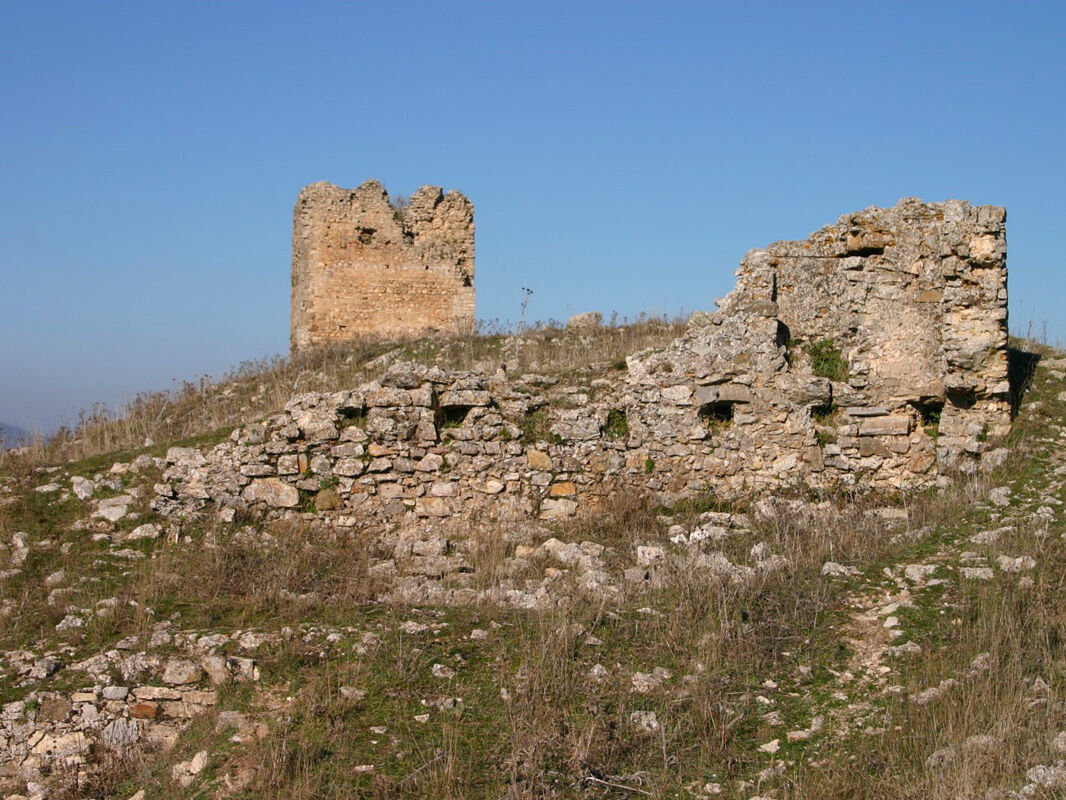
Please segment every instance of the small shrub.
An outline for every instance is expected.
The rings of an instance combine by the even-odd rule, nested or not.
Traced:
[[[645,459],[644,467],[645,473],[649,474],[654,472],[656,464],[653,458],[649,456]]]
[[[811,407],[811,416],[817,422],[824,425],[829,424],[834,421],[834,417],[838,408],[833,401],[829,401],[827,404]]]
[[[393,210],[394,219],[399,222],[403,221],[410,204],[410,197],[401,193],[395,193],[390,195],[389,199],[389,203]]]
[[[664,507],[660,511],[667,516],[689,515],[694,516],[710,511],[717,511],[730,510],[715,495],[712,490],[706,493],[692,498],[683,498],[671,506]]]
[[[849,374],[849,367],[840,350],[831,339],[824,339],[807,345],[806,349],[811,361],[811,368],[814,375],[836,381],[843,381],[847,379]]]
[[[521,442],[528,444],[544,441],[557,444],[562,442],[561,437],[550,432],[550,419],[545,409],[541,408],[526,414],[519,423],[521,431]]]
[[[944,403],[941,401],[934,400],[923,402],[911,402],[919,414],[923,430],[927,435],[936,440],[938,436]]]
[[[611,409],[608,414],[607,422],[602,429],[603,434],[609,438],[617,439],[627,437],[629,432],[626,414],[624,410],[616,409]]]
[[[448,406],[442,408],[440,412],[440,425],[441,429],[457,428],[462,426],[469,412],[471,407],[465,406]]]

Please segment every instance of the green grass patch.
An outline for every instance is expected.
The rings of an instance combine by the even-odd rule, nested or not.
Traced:
[[[611,409],[608,413],[607,421],[602,428],[602,434],[608,438],[617,439],[622,439],[628,436],[629,430],[626,413],[623,409]]]
[[[827,378],[833,381],[846,381],[849,375],[849,366],[840,349],[830,338],[806,344],[805,349],[810,359],[813,374],[819,377]]]

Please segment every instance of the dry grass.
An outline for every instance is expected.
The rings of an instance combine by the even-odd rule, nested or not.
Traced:
[[[796,779],[796,798],[932,798],[936,800],[985,797],[992,788],[1017,789],[1027,768],[1039,763],[1049,764],[1062,756],[1051,751],[1048,743],[1066,724],[1061,698],[1063,693],[1061,636],[1064,632],[1061,599],[1051,602],[1041,591],[1018,593],[998,584],[984,586],[956,606],[943,631],[929,631],[927,641],[945,636],[945,645],[924,655],[907,677],[913,691],[937,685],[945,677],[958,676],[960,683],[948,696],[923,707],[904,700],[886,705],[882,734],[856,738],[841,750],[847,758],[805,769]],[[970,661],[983,652],[991,654],[991,669],[967,679]],[[971,737],[994,737],[987,750],[966,742]],[[934,753],[948,751],[938,766],[928,760]],[[1047,691],[1033,689],[1037,676],[1049,684]],[[855,764],[861,765],[863,779],[853,774]]]
[[[827,668],[840,668],[841,586],[820,577],[820,565],[829,558],[867,566],[910,560],[933,545],[927,537],[898,536],[865,513],[875,500],[868,497],[814,521],[784,509],[725,546],[734,562],[745,563],[750,545],[760,540],[791,561],[789,569],[748,585],[708,581],[698,573],[679,571],[671,585],[615,610],[576,596],[570,605],[544,613],[489,612],[502,626],[480,653],[466,642],[470,611],[445,612],[454,632],[427,643],[387,633],[411,611],[375,608],[364,544],[328,540],[297,524],[265,531],[231,526],[207,531],[193,546],[165,549],[135,567],[121,596],[128,611],[112,618],[107,639],[149,630],[152,619],[133,610],[152,606],[159,618],[180,613],[181,626],[207,630],[323,623],[385,623],[381,645],[357,660],[292,640],[264,660],[270,681],[295,689],[296,702],[271,737],[231,757],[228,770],[252,769],[251,798],[552,797],[670,796],[698,776],[728,785],[774,762],[753,753],[753,745],[782,734],[760,719],[764,709],[749,699],[769,677],[815,697]],[[906,702],[886,703],[885,736],[853,736],[805,762],[802,752],[789,797],[970,797],[978,787],[1009,781],[1048,753],[1035,745],[1064,720],[1052,706],[1032,714],[1031,676],[1050,674],[1062,632],[1061,587],[1042,586],[1032,595],[990,586],[951,602],[967,626],[942,625],[951,646],[933,649],[905,677],[915,691],[961,671],[978,652],[994,653],[995,671],[962,685],[949,702],[920,709]],[[636,498],[556,532],[569,541],[588,539],[619,549],[662,540],[663,526],[652,503]],[[952,493],[911,498],[912,525],[958,524],[984,492],[963,483]],[[997,755],[929,772],[923,762],[933,751],[976,734],[999,735],[1007,744]],[[644,696],[630,690],[629,675],[657,667],[673,673],[663,689]],[[436,713],[424,726],[410,720],[442,692],[465,698],[466,710]],[[428,676],[432,663],[445,662],[461,653],[460,679],[445,687]],[[390,751],[408,752],[393,765],[366,741],[369,726],[384,724]],[[475,563],[489,570],[501,563],[505,549],[485,539],[475,547]],[[643,731],[629,717],[639,711],[655,711],[659,730]],[[369,701],[348,701],[337,694],[343,684],[367,688]],[[813,677],[787,684],[799,664],[813,665]],[[592,664],[605,664],[611,676],[601,683],[588,676]],[[788,723],[801,727],[809,710],[797,706]],[[179,797],[164,778],[156,779],[161,796]],[[135,774],[117,764],[110,786]],[[697,513],[689,510],[671,519],[691,524]],[[377,765],[367,776],[352,771],[369,762]],[[584,643],[590,634],[604,642],[594,649]]]
[[[220,526],[208,532],[204,540],[165,550],[136,570],[126,589],[126,599],[136,601],[129,608],[152,607],[159,617],[179,614],[183,624],[205,629],[256,627],[272,628],[313,618],[326,619],[339,610],[371,601],[379,588],[368,574],[370,550],[365,542],[349,538],[331,539],[299,522],[273,524],[267,531],[248,527]]]

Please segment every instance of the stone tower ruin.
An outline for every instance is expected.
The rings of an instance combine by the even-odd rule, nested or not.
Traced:
[[[408,206],[394,206],[381,182],[371,179],[352,191],[321,181],[302,189],[294,208],[291,311],[291,350],[295,352],[364,335],[397,338],[412,337],[434,332],[460,332],[473,330],[475,319],[473,204],[458,191],[445,192],[438,186],[423,186],[412,195]]]

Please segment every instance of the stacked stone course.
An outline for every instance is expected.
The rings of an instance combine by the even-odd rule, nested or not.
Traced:
[[[439,186],[423,186],[413,194],[407,207],[393,207],[384,186],[371,179],[352,191],[322,181],[302,189],[294,209],[292,269],[291,348],[295,352],[367,334],[389,338],[417,336],[433,332],[465,332],[473,329],[475,317],[473,205],[458,191],[443,192]]]
[[[152,652],[131,650],[137,636],[121,641],[117,647],[69,666],[97,682],[69,692],[34,689],[25,699],[0,705],[0,782],[16,776],[25,781],[39,782],[52,775],[75,775],[104,750],[120,757],[136,757],[146,750],[170,750],[193,719],[218,706],[217,686],[229,683],[250,683],[259,680],[259,670],[252,658],[216,655],[203,636],[200,644],[186,636],[178,641],[188,652],[189,658],[175,657],[164,659]],[[66,666],[54,658],[46,657],[20,663],[20,686],[36,686]],[[165,633],[156,633],[152,639],[171,638]],[[116,674],[122,675],[125,686],[115,682]],[[144,678],[152,679],[157,683],[139,683]],[[13,655],[32,656],[24,651]]]

